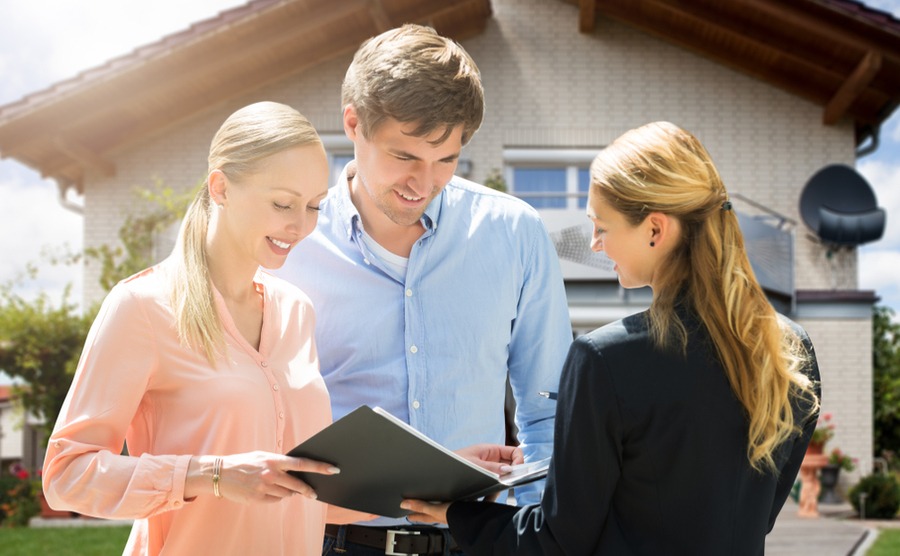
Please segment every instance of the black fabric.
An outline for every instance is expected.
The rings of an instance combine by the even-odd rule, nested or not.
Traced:
[[[781,473],[758,473],[751,468],[746,454],[747,422],[743,408],[733,394],[707,333],[689,316],[685,319],[691,331],[686,358],[679,353],[662,353],[651,344],[646,324],[645,312],[593,331],[573,342],[563,371],[559,390],[553,458],[541,504],[522,508],[474,502],[452,503],[448,515],[451,532],[468,555],[692,555],[763,555],[766,536],[790,492],[816,422],[815,416],[802,420],[808,410],[798,405],[793,409],[803,432],[779,447],[774,456]],[[792,323],[809,351],[808,375],[818,384],[819,374],[812,345],[800,327]]]

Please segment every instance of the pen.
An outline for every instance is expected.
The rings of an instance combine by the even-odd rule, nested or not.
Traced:
[[[551,400],[556,400],[557,398],[557,394],[556,392],[544,391],[540,391],[539,394],[541,396],[547,398]]]

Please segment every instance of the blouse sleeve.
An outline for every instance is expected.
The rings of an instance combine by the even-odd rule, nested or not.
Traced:
[[[155,330],[139,299],[121,283],[107,296],[90,330],[71,386],[48,444],[43,470],[43,489],[48,502],[53,507],[102,518],[123,519],[138,519],[181,507],[184,503],[184,486],[190,455],[143,455],[136,457],[121,455],[126,432],[138,412],[151,377],[158,365],[158,349]]]
[[[622,425],[614,387],[600,354],[586,338],[580,337],[572,344],[562,374],[558,399],[553,457],[541,503],[521,508],[475,502],[458,502],[451,505],[448,512],[449,525],[455,539],[470,555],[493,554],[590,554],[596,552],[609,514],[613,494],[621,473]]]

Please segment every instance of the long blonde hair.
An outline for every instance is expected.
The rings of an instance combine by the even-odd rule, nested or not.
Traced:
[[[204,185],[200,190],[185,214],[171,258],[170,300],[174,311],[176,327],[180,340],[185,344],[203,352],[212,366],[216,367],[216,358],[223,344],[224,332],[215,305],[205,246],[212,208],[208,187]],[[260,164],[267,157],[292,147],[321,143],[316,131],[307,119],[295,109],[283,104],[272,102],[258,102],[240,109],[227,118],[213,138],[208,157],[208,172],[219,169],[231,181],[239,183],[249,175],[259,170]]]
[[[622,213],[633,226],[642,222],[651,211],[673,216],[681,223],[682,233],[679,243],[662,264],[665,271],[659,274],[649,312],[650,332],[655,344],[663,348],[677,346],[686,349],[689,334],[674,309],[684,300],[708,330],[735,395],[745,409],[749,423],[747,456],[754,470],[775,470],[773,451],[801,428],[795,422],[790,400],[796,397],[807,399],[814,410],[819,403],[809,378],[802,372],[808,358],[800,338],[775,312],[757,281],[746,254],[743,237],[723,183],[706,149],[692,134],[669,122],[655,122],[625,133],[597,156],[591,166],[591,191]]]

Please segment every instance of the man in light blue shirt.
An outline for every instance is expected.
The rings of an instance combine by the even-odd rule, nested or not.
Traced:
[[[461,149],[482,124],[483,91],[477,67],[463,48],[426,27],[409,24],[369,40],[358,50],[344,80],[342,95],[344,129],[355,146],[355,160],[348,164],[320,208],[318,229],[299,245],[279,275],[295,283],[310,296],[317,310],[316,338],[321,369],[329,390],[335,420],[363,404],[382,407],[451,450],[479,443],[505,443],[504,405],[507,375],[516,400],[516,426],[526,462],[551,456],[555,404],[538,393],[557,390],[559,374],[572,338],[562,277],[554,247],[536,211],[521,200],[454,176]],[[411,526],[407,520],[382,519],[341,528],[328,526],[324,553],[385,554],[384,543],[396,537],[387,530]],[[417,536],[427,547],[407,551],[428,554],[454,548],[445,530],[419,526]],[[543,482],[516,490],[518,503],[538,502]]]

